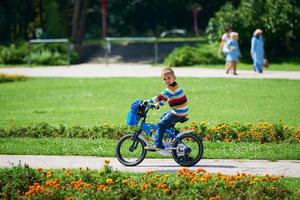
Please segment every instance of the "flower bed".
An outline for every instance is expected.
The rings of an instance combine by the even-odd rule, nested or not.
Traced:
[[[285,186],[283,177],[280,177],[267,175],[260,177],[247,174],[225,175],[220,173],[214,174],[208,173],[205,169],[199,168],[195,171],[184,168],[178,170],[176,174],[166,173],[155,173],[151,171],[141,174],[130,174],[113,171],[106,160],[104,168],[99,170],[81,169],[77,170],[65,169],[53,171],[40,168],[36,169],[32,169],[27,166],[23,167],[19,166],[4,171],[0,171],[0,198],[7,199],[19,198],[20,199],[124,199],[183,199],[187,197],[191,199],[284,199],[290,198],[295,194]]]
[[[235,123],[231,124],[227,123],[220,123],[213,127],[209,126],[209,124],[203,122],[199,123],[193,122],[192,124],[183,128],[183,129],[192,129],[206,141],[245,142],[267,143],[272,142],[277,142],[300,143],[300,126],[298,129],[286,126],[282,123],[269,123],[247,124]],[[87,128],[79,126],[67,127],[61,124],[59,127],[55,127],[43,122],[35,125],[24,127],[20,127],[13,125],[11,125],[5,128],[0,128],[0,137],[31,137],[35,138],[52,137],[82,138],[96,139],[101,138],[118,139],[127,134],[131,133],[135,130],[125,125],[110,125],[106,124]]]
[[[22,75],[16,74],[6,74],[0,73],[0,83],[10,82],[19,81],[23,81],[27,79],[28,78]]]

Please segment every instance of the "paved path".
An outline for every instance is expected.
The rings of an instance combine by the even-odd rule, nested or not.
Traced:
[[[98,169],[102,168],[104,164],[104,160],[111,160],[110,166],[121,171],[142,172],[149,170],[160,172],[174,172],[182,168],[172,159],[146,159],[139,165],[135,167],[126,167],[120,164],[116,158],[109,158],[85,156],[43,156],[21,155],[0,155],[0,167],[11,167],[12,163],[17,164],[21,161],[21,163],[25,163],[34,168],[41,167],[46,169],[53,168],[71,168],[88,167],[92,169]],[[208,159],[203,159],[196,166],[189,168],[194,170],[200,167],[205,169],[209,172],[214,173],[219,172],[230,175],[238,173],[247,173],[251,174],[264,175],[268,174],[273,175],[280,175],[294,177],[300,177],[300,161],[284,160],[274,162],[263,160],[242,160]]]
[[[160,75],[160,71],[163,66],[154,66],[146,64],[125,64],[123,63],[117,64],[112,64],[107,65],[103,64],[84,64],[68,66],[50,67],[26,67],[0,68],[0,73],[16,73],[25,75],[31,77],[156,77]],[[300,80],[300,72],[288,71],[266,71],[262,74],[255,73],[254,71],[244,70],[238,70],[239,76],[229,75],[225,74],[223,69],[212,69],[180,67],[181,68],[174,68],[175,72],[178,77],[193,77],[208,78],[212,77],[233,78],[265,78],[288,79],[293,79]]]

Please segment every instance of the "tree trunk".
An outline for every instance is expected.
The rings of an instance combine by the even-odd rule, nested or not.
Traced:
[[[73,18],[72,21],[72,39],[75,45],[76,44],[81,44],[84,33],[85,26],[86,12],[88,1],[86,0],[74,0]]]

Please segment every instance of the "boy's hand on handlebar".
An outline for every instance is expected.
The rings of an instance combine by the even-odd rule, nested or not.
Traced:
[[[144,100],[142,103],[142,105],[147,106],[149,104],[149,100]]]
[[[158,110],[160,107],[158,104],[157,105],[153,105],[153,109],[154,109]]]

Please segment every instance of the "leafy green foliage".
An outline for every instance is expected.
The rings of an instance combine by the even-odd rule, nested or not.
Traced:
[[[217,43],[211,44],[200,43],[197,47],[185,46],[177,48],[166,57],[163,64],[169,67],[174,67],[189,66],[205,64],[219,64],[224,62],[224,59],[219,56],[218,53],[218,45]]]
[[[16,186],[14,189],[20,192],[14,193],[16,191],[5,191],[4,194],[14,199],[18,198],[35,199],[65,199],[69,200],[78,199],[173,199],[183,199],[187,197],[194,199],[292,199],[298,195],[297,184],[298,179],[293,180],[280,177],[267,175],[259,177],[248,174],[224,175],[219,172],[215,174],[211,174],[202,168],[197,168],[195,171],[184,168],[177,171],[177,173],[157,173],[150,171],[142,174],[126,173],[113,170],[108,164],[107,160],[105,166],[98,171],[94,170],[80,168],[79,170],[73,169],[48,170],[40,168],[31,170],[34,174],[37,181],[29,185],[25,184]],[[4,169],[1,174],[7,173],[9,177],[18,169]],[[5,178],[4,185],[9,185],[18,181],[14,179],[9,182]],[[21,173],[21,178],[27,175],[24,169],[24,174]],[[25,192],[22,188],[26,188]]]
[[[35,170],[31,168],[27,165],[22,166],[20,162],[17,166],[14,166],[10,169],[0,170],[0,199],[17,199],[17,197],[21,194],[25,193],[28,189],[29,186],[36,182],[40,182],[40,177]]]
[[[208,141],[221,141],[230,142],[234,141],[239,142],[253,142],[262,143],[279,142],[300,143],[300,130],[296,129],[290,128],[282,123],[266,124],[268,123],[251,124],[247,124],[233,123],[235,124],[221,123],[217,124],[216,127],[208,127],[208,125],[204,123],[197,123],[193,122],[191,126],[187,126],[183,129],[191,129],[195,130],[195,133]],[[87,128],[79,126],[67,127],[61,125],[58,127],[54,127],[44,122],[32,126],[22,127],[16,127],[14,126],[0,129],[0,137],[31,137],[35,138],[52,137],[79,138],[100,139],[98,138],[118,139],[125,135],[133,132],[134,130],[124,125],[117,126],[105,124],[106,125],[95,126],[91,128]]]
[[[77,63],[79,59],[78,55],[73,49],[69,50],[69,45],[65,44],[33,44],[29,48],[29,44],[24,42],[19,45],[12,44],[8,47],[0,46],[0,64],[23,64],[28,63],[30,59],[32,64],[41,65],[64,65],[68,64],[68,55],[70,52],[70,63]],[[28,49],[32,47],[31,54],[29,54],[30,50]]]
[[[25,43],[18,47],[14,44],[11,44],[11,45],[7,47],[3,46],[0,46],[0,63],[3,64],[19,64],[24,63],[24,59],[28,53],[28,45]]]
[[[65,33],[65,29],[61,14],[57,2],[52,0],[46,0],[45,3],[45,13],[47,24],[47,33],[49,38],[57,38],[66,37]]]
[[[218,12],[216,12],[214,17],[210,19],[209,23],[206,29],[206,34],[207,32],[210,41],[219,41],[224,31],[225,27],[231,27],[239,33],[241,46],[249,50],[250,40],[255,29],[260,28],[264,31],[264,36],[266,44],[267,55],[274,59],[278,56],[291,56],[295,55],[294,48],[298,48],[296,43],[299,43],[299,23],[300,17],[299,8],[294,1],[286,0],[242,0],[237,8],[232,5],[233,4],[228,3],[221,8]],[[248,53],[243,56],[249,57]]]

